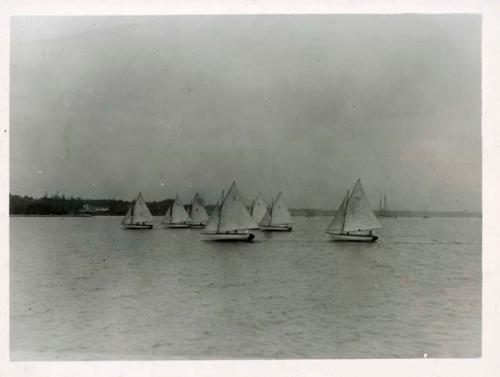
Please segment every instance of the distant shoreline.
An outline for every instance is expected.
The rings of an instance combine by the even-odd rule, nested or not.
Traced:
[[[387,215],[378,217],[384,219],[409,218],[482,218],[482,214],[478,213],[466,213],[466,214],[459,212],[432,213],[428,213],[425,215],[416,212],[410,213],[403,211],[406,213],[395,215]],[[60,214],[47,215],[25,214],[10,214],[9,217],[25,217],[48,218],[64,218],[68,217],[75,218],[107,217],[121,217],[124,215],[112,214],[104,214],[85,216],[74,214],[58,215]],[[321,213],[307,215],[300,213],[294,213],[293,209],[289,211],[293,217],[333,217],[335,213],[328,214],[323,212]],[[157,215],[154,217],[162,217],[162,215]]]
[[[88,199],[69,197],[54,195],[49,197],[35,198],[10,194],[9,197],[10,201],[9,212],[10,216],[39,217],[82,217],[105,216],[124,216],[128,209],[130,202],[117,199]],[[482,217],[481,212],[465,211],[425,211],[397,210],[385,210],[382,214],[381,218],[414,217]],[[331,217],[335,215],[336,209],[327,210],[308,208],[292,208],[288,210],[292,216],[303,216],[307,217],[326,216]],[[157,202],[158,201],[146,202],[153,216],[163,216],[173,201],[173,199],[167,199]],[[86,216],[81,210],[88,205],[96,207],[102,207],[107,208],[105,212],[92,213],[91,216]],[[213,211],[214,205],[210,204],[205,205],[209,214]],[[374,213],[379,216],[379,211],[375,210]],[[189,204],[184,206],[188,208]]]

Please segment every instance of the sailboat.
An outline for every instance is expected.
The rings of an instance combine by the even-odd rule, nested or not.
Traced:
[[[371,232],[382,227],[376,218],[370,206],[360,180],[358,179],[352,191],[346,194],[333,220],[327,229],[327,233],[331,235],[332,239],[336,241],[346,241],[373,242],[379,238]]]
[[[267,209],[266,205],[264,201],[259,193],[253,202],[252,205],[250,209],[250,213],[252,217],[256,223],[260,223],[264,217],[267,211]]]
[[[292,220],[288,210],[282,198],[282,194],[280,191],[277,196],[267,211],[264,217],[259,224],[261,231],[291,231],[293,227],[289,225],[292,224]]]
[[[182,202],[178,194],[174,201],[167,211],[163,219],[162,218],[162,222],[166,227],[173,228],[188,228],[191,222],[191,219],[185,210]]]
[[[124,229],[152,229],[153,227],[152,220],[153,222],[153,217],[146,204],[143,198],[141,193],[139,193],[137,198],[132,204],[129,208],[126,214],[121,223]]]
[[[192,201],[188,214],[191,219],[190,227],[194,227],[199,228],[205,226],[209,218],[209,217],[204,206],[204,202],[202,198],[199,193],[196,193]]]
[[[215,208],[202,234],[206,235],[208,240],[223,241],[252,241],[256,236],[248,230],[259,229],[258,225],[253,219],[244,205],[240,194],[235,182],[233,182],[225,196],[223,191],[219,203]]]

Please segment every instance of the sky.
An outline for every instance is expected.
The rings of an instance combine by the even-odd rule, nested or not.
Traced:
[[[40,197],[46,192],[93,198],[118,198],[131,200],[140,190],[148,201],[173,198],[178,192],[186,203],[197,190],[211,203],[235,180],[248,203],[260,192],[268,202],[281,190],[289,207],[337,208],[346,192],[360,178],[374,208],[385,191],[390,209],[479,211],[481,207],[481,18],[477,15],[335,15],[241,16],[45,17],[14,17],[11,24],[10,109],[10,193]]]

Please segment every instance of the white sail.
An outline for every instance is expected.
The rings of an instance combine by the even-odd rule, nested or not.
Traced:
[[[348,199],[345,211],[345,221],[344,223],[343,232],[347,232],[369,230],[382,228],[380,224],[376,218],[371,208],[363,188],[360,180],[358,179]]]
[[[217,201],[217,202],[213,211],[208,221],[204,230],[204,232],[209,232],[214,233],[218,230],[220,222],[220,201]]]
[[[203,200],[200,195],[196,193],[193,199],[189,213],[189,215],[193,223],[198,224],[206,224],[209,218],[205,208]]]
[[[251,215],[255,222],[260,223],[263,218],[265,215],[267,211],[267,207],[264,201],[260,195],[259,193],[258,195],[254,201],[251,208]]]
[[[146,223],[151,222],[153,221],[153,217],[148,208],[143,198],[141,193],[140,192],[133,206],[131,223]]]
[[[334,217],[327,230],[331,232],[341,233],[343,230],[344,223],[345,219],[346,209],[346,200],[348,196],[348,192],[344,197],[342,201],[340,206],[336,212]]]
[[[166,215],[162,221],[163,224],[172,224],[187,223],[191,221],[191,220],[184,207],[179,195],[177,195],[174,201],[171,206],[167,211]]]
[[[220,222],[218,232],[223,232],[239,230],[255,229],[259,228],[248,212],[242,201],[241,196],[235,182],[233,182],[221,205],[220,214]]]
[[[269,225],[274,226],[287,225],[292,223],[292,219],[282,197],[281,191],[277,196],[275,200],[273,201],[272,206],[270,212],[270,218]]]
[[[125,216],[122,220],[121,224],[124,225],[129,225],[131,223],[132,219],[132,206],[130,206]]]
[[[258,225],[261,227],[266,226],[270,226],[271,222],[271,207],[269,207],[266,211],[266,212],[264,216],[261,221],[260,221]]]

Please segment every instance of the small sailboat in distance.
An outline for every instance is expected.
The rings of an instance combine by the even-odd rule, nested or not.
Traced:
[[[192,201],[188,214],[191,219],[190,227],[200,228],[205,226],[209,218],[209,217],[204,206],[204,202],[202,198],[199,193],[196,193]]]
[[[250,209],[250,213],[252,217],[257,224],[261,222],[265,215],[267,211],[267,207],[264,201],[259,193],[253,202],[251,207]]]
[[[235,182],[233,182],[226,195],[222,192],[220,204],[216,206],[205,228],[202,232],[209,240],[220,241],[251,241],[256,237],[248,230],[260,229],[253,219],[244,205],[240,194]]]
[[[376,218],[370,206],[360,180],[358,179],[352,191],[348,191],[326,232],[331,235],[332,239],[336,241],[347,241],[372,242],[378,239],[377,235],[372,234],[372,230],[379,229],[382,227]]]
[[[293,222],[290,215],[288,210],[283,200],[281,191],[277,196],[267,211],[264,217],[259,224],[261,231],[291,231],[292,227],[291,225]]]
[[[163,219],[162,218],[162,222],[166,227],[173,228],[186,228],[190,226],[191,220],[184,207],[179,195],[177,195],[174,201],[167,211]]]
[[[129,208],[126,214],[121,223],[122,227],[125,229],[153,229],[153,217],[146,204],[143,198],[141,193],[139,193],[137,198],[132,204]]]

